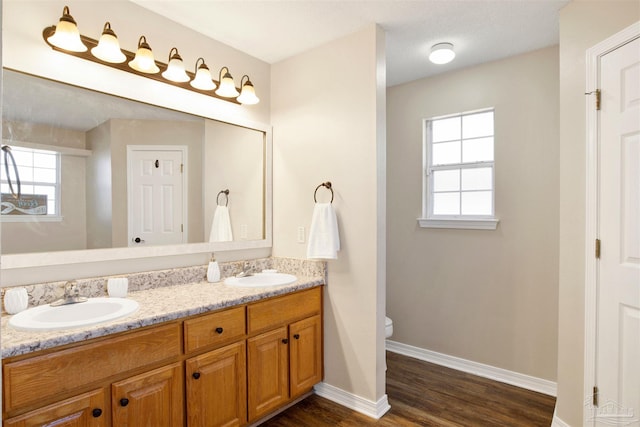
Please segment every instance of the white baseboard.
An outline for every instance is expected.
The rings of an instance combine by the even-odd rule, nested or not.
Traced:
[[[348,408],[375,419],[379,419],[391,408],[388,402],[388,398],[386,394],[376,402],[366,399],[338,388],[329,384],[323,382],[315,385],[314,390],[317,395],[330,400]]]
[[[556,409],[554,409],[553,418],[552,420],[551,427],[571,427],[570,425],[565,422],[557,416]]]
[[[554,382],[507,370],[476,362],[416,347],[389,340],[386,340],[386,350],[393,352],[465,372],[541,393],[555,397],[557,394],[557,384]]]

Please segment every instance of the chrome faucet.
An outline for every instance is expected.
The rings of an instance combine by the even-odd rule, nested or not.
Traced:
[[[243,270],[234,277],[239,278],[250,276],[254,275],[253,274],[251,271],[251,266],[249,262],[248,261],[244,263],[244,265]]]
[[[79,290],[77,286],[77,282],[74,280],[70,281],[67,281],[64,286],[64,294],[62,298],[56,301],[51,303],[50,306],[58,306],[86,302],[88,298],[80,296]]]

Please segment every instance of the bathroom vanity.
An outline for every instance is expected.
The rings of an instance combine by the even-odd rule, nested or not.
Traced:
[[[23,341],[12,356],[3,359],[3,426],[22,427],[48,425],[81,426],[121,426],[152,425],[157,427],[240,426],[255,422],[305,395],[323,378],[322,283],[318,280],[300,280],[293,285],[267,289],[228,290],[224,285],[203,283],[180,286],[181,292],[170,301],[165,300],[175,289],[153,289],[132,294],[142,307],[133,319],[116,321],[115,325],[96,326],[69,336],[71,342],[32,352],[27,350],[29,344]],[[199,293],[208,295],[216,291],[223,295],[216,304],[203,300]],[[145,308],[145,299],[164,301],[165,308]],[[29,333],[9,331],[16,339]],[[191,301],[189,307],[180,307],[183,301]],[[3,318],[3,332],[8,328]],[[82,335],[95,338],[83,340]]]

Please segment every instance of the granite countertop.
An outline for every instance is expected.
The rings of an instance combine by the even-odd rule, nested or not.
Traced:
[[[0,320],[1,348],[1,358],[12,357],[67,344],[79,342],[89,339],[160,323],[255,301],[317,286],[324,284],[324,278],[319,276],[298,276],[298,281],[290,285],[253,288],[244,288],[228,286],[221,282],[214,283],[202,282],[161,287],[129,293],[127,297],[138,302],[140,306],[137,312],[123,318],[92,326],[57,331],[39,332],[28,332],[15,330],[8,323],[11,316],[3,314]]]

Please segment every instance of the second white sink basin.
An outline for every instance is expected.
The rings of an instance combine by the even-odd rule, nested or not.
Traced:
[[[108,298],[91,298],[87,301],[82,303],[64,305],[53,307],[48,304],[31,308],[14,315],[9,319],[9,325],[16,329],[26,331],[45,331],[60,330],[93,325],[117,319],[131,314],[138,310],[139,304],[134,300],[122,298]]]
[[[239,278],[237,277],[229,277],[223,282],[227,285],[241,287],[261,287],[287,285],[297,281],[297,277],[291,274],[279,273],[258,273],[253,275]]]

